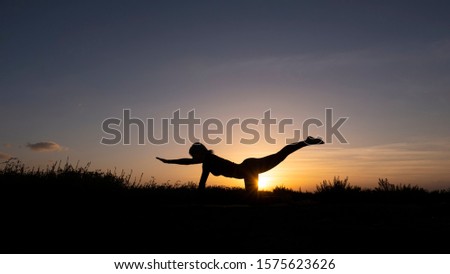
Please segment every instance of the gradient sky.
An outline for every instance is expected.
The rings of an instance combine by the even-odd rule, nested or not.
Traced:
[[[110,117],[122,117],[122,109],[130,109],[132,116],[140,118],[170,118],[178,108],[183,118],[194,108],[199,119],[218,118],[225,124],[231,118],[261,118],[268,108],[275,119],[292,118],[295,123],[284,135],[273,132],[277,144],[269,144],[262,139],[255,145],[240,144],[238,139],[249,136],[236,131],[231,145],[223,143],[209,146],[216,154],[236,162],[276,152],[305,120],[313,117],[324,121],[326,108],[333,108],[334,119],[350,117],[340,130],[350,144],[341,144],[335,137],[332,143],[318,147],[309,147],[292,155],[278,167],[268,173],[269,186],[282,185],[295,189],[312,190],[323,180],[332,180],[334,176],[348,177],[351,184],[367,187],[375,187],[379,178],[387,178],[394,184],[416,184],[429,189],[448,189],[450,185],[450,6],[447,1],[227,1],[2,1],[0,5],[0,161],[16,156],[29,166],[42,166],[60,160],[83,165],[92,162],[91,168],[125,170],[139,176],[144,172],[144,181],[153,176],[157,182],[198,181],[202,167],[163,165],[155,156],[170,158],[187,157],[189,144],[138,145],[134,134],[131,145],[104,146],[99,143],[104,134],[101,128],[102,121]],[[244,187],[240,180],[210,176],[208,184]],[[312,128],[310,134],[325,136],[324,128]],[[258,126],[257,130],[262,135],[264,130]]]

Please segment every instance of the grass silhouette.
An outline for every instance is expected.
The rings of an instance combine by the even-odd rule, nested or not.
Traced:
[[[350,184],[348,178],[342,179],[335,177],[333,181],[323,181],[314,192],[295,191],[283,186],[277,186],[271,191],[260,191],[258,201],[249,201],[246,191],[242,188],[211,186],[199,193],[196,183],[175,184],[159,183],[153,178],[147,182],[142,182],[142,175],[138,178],[124,172],[91,170],[89,165],[81,166],[58,162],[43,169],[29,168],[15,158],[0,165],[0,207],[2,211],[3,226],[2,233],[4,240],[0,248],[3,253],[237,253],[433,253],[446,252],[449,240],[448,231],[450,224],[450,190],[428,191],[418,186],[392,184],[386,179],[380,179],[375,189],[364,189]]]

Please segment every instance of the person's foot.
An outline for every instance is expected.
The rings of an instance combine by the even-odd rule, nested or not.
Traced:
[[[304,142],[308,145],[325,144],[323,140],[320,138],[315,138],[311,136],[308,136],[305,140]]]

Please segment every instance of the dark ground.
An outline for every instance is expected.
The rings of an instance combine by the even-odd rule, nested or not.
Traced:
[[[214,190],[207,190],[202,197],[194,190],[157,192],[138,190],[133,191],[68,189],[52,190],[41,188],[24,191],[2,190],[1,195],[1,253],[179,253],[318,253],[408,253],[450,253],[450,204],[447,196],[410,197],[406,200],[391,196],[360,193],[351,197],[340,196],[326,197],[310,194],[292,196],[288,193],[262,193],[258,201],[248,202],[240,190],[232,197]]]

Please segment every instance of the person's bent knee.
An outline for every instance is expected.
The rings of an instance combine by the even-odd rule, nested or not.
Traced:
[[[247,192],[257,192],[258,190],[258,181],[253,179],[246,179],[245,182],[245,188]]]

